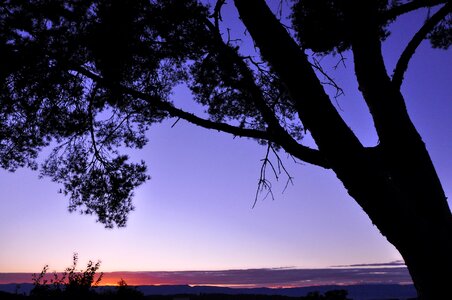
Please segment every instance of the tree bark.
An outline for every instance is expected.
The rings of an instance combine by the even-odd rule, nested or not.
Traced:
[[[402,170],[396,163],[388,161],[383,149],[378,147],[361,162],[363,168],[361,173],[351,173],[347,170],[334,170],[352,197],[357,201],[380,231],[399,251],[404,259],[417,290],[419,299],[425,300],[444,299],[450,292],[452,261],[452,216],[441,186],[436,184],[431,175],[435,172],[429,158],[415,149],[410,153],[404,153],[412,159],[412,167],[406,167]],[[392,169],[400,172],[387,172]]]

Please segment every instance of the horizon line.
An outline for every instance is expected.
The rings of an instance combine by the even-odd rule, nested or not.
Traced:
[[[192,271],[101,271],[97,274],[103,273],[101,285],[114,285],[123,278],[129,285],[182,285],[197,286],[201,285],[222,286],[241,286],[246,285],[256,287],[296,287],[326,285],[347,285],[361,283],[371,284],[376,283],[389,283],[404,284],[412,282],[406,266],[398,265],[385,266],[379,265],[377,266],[353,267],[327,268],[272,268],[250,269],[220,270],[210,271],[204,270]],[[0,272],[0,284],[15,283],[19,282],[28,283],[32,282],[31,274],[37,274],[26,272]],[[50,279],[54,272],[46,274]],[[65,272],[55,272],[60,275]]]

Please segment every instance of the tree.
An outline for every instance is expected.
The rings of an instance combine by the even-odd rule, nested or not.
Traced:
[[[98,220],[109,227],[125,225],[127,214],[133,207],[131,203],[133,189],[148,179],[145,163],[131,163],[119,150],[122,146],[140,148],[144,146],[148,127],[168,117],[182,119],[199,126],[257,140],[273,151],[283,150],[297,159],[335,172],[352,198],[356,200],[384,236],[399,250],[405,261],[421,299],[436,299],[444,295],[452,277],[443,272],[452,269],[452,216],[442,187],[425,145],[408,115],[401,87],[412,56],[423,40],[429,39],[434,47],[447,49],[452,42],[452,4],[446,0],[385,1],[297,0],[292,3],[292,29],[283,24],[263,0],[235,0],[234,4],[247,31],[258,51],[250,55],[221,27],[223,0],[218,0],[212,8],[196,0],[137,1],[75,0],[68,1],[36,0],[28,1],[26,6],[21,1],[9,0],[0,4],[0,100],[0,165],[9,171],[25,166],[40,170],[41,174],[63,184],[62,192],[69,196],[69,209],[98,215]],[[340,55],[345,51],[351,51],[359,89],[370,111],[380,142],[372,147],[364,147],[335,109],[325,85],[337,86],[332,80],[322,84],[321,78],[330,76],[315,62],[315,55]],[[386,70],[381,48],[389,32],[388,25],[400,16],[425,8],[433,12],[412,38],[401,55],[391,77]],[[194,101],[204,106],[209,117],[198,116],[176,107],[171,100],[172,88],[185,83],[192,91]],[[38,153],[47,146],[55,147],[48,158],[40,167],[36,160]],[[301,139],[306,132],[310,133],[318,147],[312,148],[302,144]],[[442,264],[430,264],[430,257],[435,257]],[[267,182],[264,176],[260,182],[262,188]]]
[[[74,252],[72,266],[65,269],[61,276],[57,273],[53,272],[53,277],[49,280],[45,278],[48,270],[48,265],[44,266],[44,267],[39,275],[33,273],[33,284],[34,286],[30,293],[31,296],[40,299],[50,298],[59,299],[63,298],[68,299],[78,299],[81,297],[90,299],[95,294],[92,288],[98,285],[102,279],[103,273],[96,275],[96,273],[100,267],[100,261],[96,262],[89,261],[85,270],[76,270],[78,259],[78,254]]]

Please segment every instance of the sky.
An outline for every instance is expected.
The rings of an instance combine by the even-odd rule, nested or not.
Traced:
[[[103,273],[101,285],[116,285],[120,277],[130,285],[164,285],[209,285],[248,288],[266,287],[271,288],[286,288],[311,286],[369,284],[411,284],[411,278],[402,260],[386,264],[373,264],[345,266],[330,268],[301,269],[281,268],[222,270],[200,271],[175,271],[109,272]],[[30,283],[32,275],[28,273],[0,273],[0,285],[6,283]],[[45,278],[51,279],[52,273]]]
[[[57,193],[60,187],[46,178],[38,179],[38,173],[23,169],[10,173],[0,169],[0,273],[39,272],[47,263],[51,270],[61,271],[71,264],[73,252],[78,252],[81,269],[90,260],[102,260],[101,271],[209,271],[272,268],[327,268],[332,266],[400,261],[401,255],[379,232],[359,206],[346,193],[342,185],[332,172],[311,165],[295,163],[282,152],[281,156],[295,183],[284,190],[286,181],[283,176],[279,182],[272,181],[275,199],[260,197],[253,209],[262,158],[267,150],[252,140],[238,138],[193,126],[181,120],[173,127],[174,120],[168,120],[152,127],[148,133],[149,144],[140,151],[128,151],[133,160],[145,159],[152,179],[136,190],[134,200],[136,210],[131,213],[126,228],[106,229],[92,217],[67,212],[68,199]],[[431,50],[428,43],[424,42],[411,61],[403,87],[409,113],[426,143],[447,195],[452,195],[452,101],[452,51]],[[335,104],[341,114],[365,145],[374,145],[377,141],[367,109],[357,91],[350,54],[346,54],[346,67],[339,67],[332,75],[346,93]],[[394,28],[384,47],[388,71],[392,70],[403,47],[426,14],[416,14],[401,19]],[[175,102],[186,109],[200,111],[190,104],[190,96],[182,86],[174,94]],[[233,29],[241,29],[232,7],[227,7],[223,17]],[[337,62],[338,57],[322,62],[327,66]]]

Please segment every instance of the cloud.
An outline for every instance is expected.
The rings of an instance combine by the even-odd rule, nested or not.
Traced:
[[[101,284],[116,284],[122,277],[129,285],[210,285],[240,287],[300,287],[337,284],[335,285],[370,284],[384,283],[387,284],[406,284],[412,282],[406,267],[400,267],[399,263],[394,262],[389,264],[381,264],[390,267],[379,267],[380,264],[363,264],[358,267],[346,268],[304,269],[256,269],[234,270],[210,271],[190,271],[168,272],[109,272],[105,273]],[[31,274],[21,273],[4,273],[0,275],[0,283],[13,283],[31,282]]]
[[[401,260],[397,260],[395,261],[383,263],[379,263],[361,264],[343,265],[333,266],[334,268],[338,267],[343,268],[350,268],[369,267],[398,267],[405,266],[405,262]]]
[[[235,270],[213,271],[194,271],[172,272],[120,272],[108,273],[104,275],[104,279],[111,278],[124,278],[129,284],[138,285],[150,284],[191,285],[209,285],[232,286],[261,287],[298,287],[320,285],[340,284],[345,285],[371,283],[391,283],[402,284],[411,283],[411,279],[407,270],[405,267],[398,267],[384,268],[373,267],[371,268],[313,269],[257,269]]]

